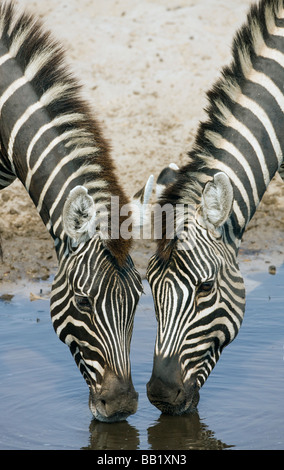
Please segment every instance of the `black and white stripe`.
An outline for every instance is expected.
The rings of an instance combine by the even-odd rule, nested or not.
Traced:
[[[163,236],[157,243],[157,253],[150,261],[147,273],[154,297],[158,326],[153,371],[148,387],[148,396],[152,403],[166,413],[180,414],[190,409],[198,402],[198,392],[218,360],[223,348],[235,338],[241,325],[245,307],[245,294],[243,280],[238,267],[237,258],[238,250],[245,228],[252,217],[271,179],[283,164],[284,140],[283,136],[284,82],[284,0],[263,0],[249,11],[247,22],[236,35],[233,45],[233,59],[231,65],[223,70],[221,77],[209,93],[208,120],[200,125],[193,150],[189,154],[189,163],[179,170],[176,182],[165,190],[160,200],[160,204],[183,204],[191,206],[191,217],[183,221],[185,226],[182,243],[177,237],[169,241],[165,234],[165,220]]]
[[[62,49],[35,19],[27,14],[17,15],[13,3],[0,3],[0,129],[1,143],[0,166],[0,189],[6,187],[17,177],[22,181],[30,195],[42,219],[54,240],[59,263],[59,269],[53,284],[51,299],[51,312],[54,328],[58,335],[69,347],[90,388],[90,406],[93,413],[98,419],[109,421],[120,420],[137,410],[137,396],[131,381],[129,354],[134,312],[142,290],[142,283],[129,255],[131,241],[123,239],[119,231],[121,224],[126,217],[117,216],[113,221],[110,217],[112,196],[119,200],[119,207],[127,203],[127,199],[117,180],[109,153],[109,149],[98,124],[91,116],[90,110],[80,96],[80,86],[66,69]],[[118,235],[113,239],[109,233],[114,226]]]

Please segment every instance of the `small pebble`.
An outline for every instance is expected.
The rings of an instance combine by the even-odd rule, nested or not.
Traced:
[[[14,296],[15,295],[8,294],[4,294],[0,296],[0,300],[4,301],[5,302],[10,302]]]
[[[277,274],[276,273],[276,266],[272,265],[270,265],[268,269],[268,272],[273,275]]]

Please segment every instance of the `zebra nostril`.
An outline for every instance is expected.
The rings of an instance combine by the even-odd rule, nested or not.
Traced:
[[[178,388],[176,394],[176,396],[173,402],[174,403],[178,404],[184,401],[185,397],[185,394],[183,389],[182,388]]]
[[[105,407],[106,405],[106,401],[103,399],[100,400],[102,405]]]

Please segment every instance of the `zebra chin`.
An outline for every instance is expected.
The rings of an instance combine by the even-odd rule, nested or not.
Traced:
[[[150,402],[158,409],[164,414],[175,416],[184,415],[182,414],[192,413],[196,411],[199,400],[199,390],[196,384],[189,384],[184,385],[183,387],[176,391],[174,395],[168,389],[167,393],[161,393],[161,389],[157,395],[154,391],[153,393],[153,388],[147,386],[147,394]]]
[[[150,402],[164,414],[173,415],[180,415],[192,412],[195,412],[199,401],[199,387],[194,379],[183,382],[181,374],[179,362],[177,357],[173,356],[169,358],[161,358],[160,356],[156,356],[154,360],[154,364],[151,378],[147,385],[147,395]]]
[[[95,419],[102,422],[117,422],[125,420],[132,414],[136,413],[138,404],[138,394],[135,390],[131,378],[126,379],[119,377],[108,369],[104,375],[102,383],[95,386],[89,385],[90,392],[89,399],[89,407]]]

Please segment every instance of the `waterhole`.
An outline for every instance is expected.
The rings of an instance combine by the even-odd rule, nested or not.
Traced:
[[[144,283],[145,294],[141,298],[136,314],[131,350],[131,359],[133,383],[139,395],[138,412],[123,422],[108,424],[94,421],[88,407],[88,389],[76,366],[67,346],[60,342],[53,330],[49,312],[49,303],[44,297],[49,288],[49,283],[31,284],[32,296],[28,290],[8,292],[0,289],[0,449],[46,449],[147,450],[228,449],[284,449],[284,265],[274,273],[258,273],[247,277],[247,304],[245,318],[239,334],[233,343],[225,349],[216,367],[202,389],[197,413],[179,417],[163,416],[147,399],[146,386],[151,374],[156,325],[153,304],[148,283]]]

